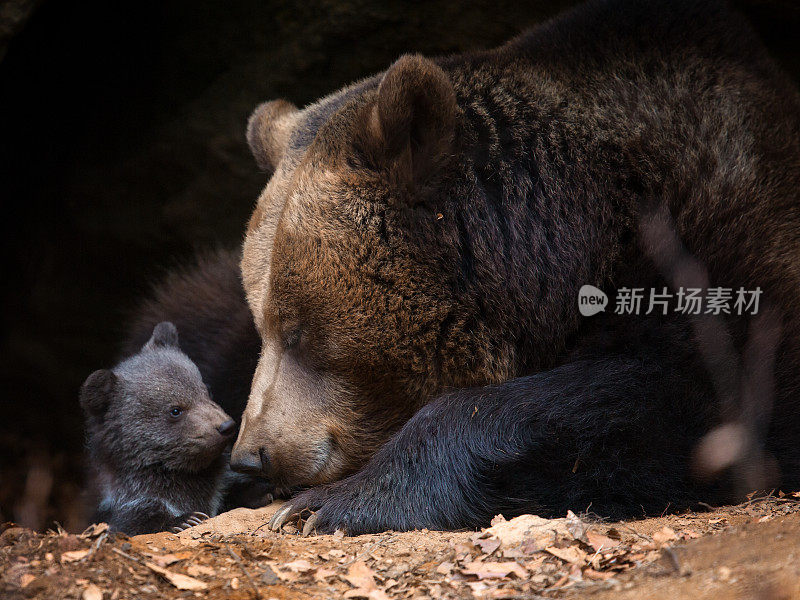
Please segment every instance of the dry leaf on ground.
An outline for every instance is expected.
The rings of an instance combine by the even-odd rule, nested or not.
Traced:
[[[314,570],[315,567],[307,560],[303,559],[298,560],[283,564],[283,568],[288,569],[293,572],[301,574],[304,574]]]
[[[189,575],[196,577],[201,575],[208,576],[216,576],[216,570],[210,567],[202,565],[198,565],[192,564],[187,567],[186,570]]]
[[[593,547],[595,551],[606,550],[620,545],[620,540],[615,540],[594,530],[590,529],[586,533],[586,537],[589,545]]]
[[[322,581],[328,578],[336,575],[336,571],[331,569],[323,568],[318,568],[314,574],[314,578],[320,581]]]
[[[450,575],[456,566],[451,562],[443,562],[437,566],[435,570],[438,574],[446,575]]]
[[[82,596],[82,600],[103,600],[103,592],[94,584],[90,583],[83,592]]]
[[[583,572],[583,576],[588,579],[595,580],[604,581],[610,579],[616,574],[612,572],[603,572],[597,571],[591,568],[586,568]]]
[[[501,544],[501,540],[496,537],[480,538],[484,534],[479,533],[472,540],[474,544],[480,548],[483,553],[487,554],[491,554],[498,549]]]
[[[581,565],[586,562],[587,554],[575,545],[564,548],[552,547],[546,547],[544,551],[565,561],[574,564]]]
[[[359,588],[351,590],[344,593],[343,597],[347,599],[354,598],[365,598],[369,600],[389,600],[389,597],[381,590],[376,588],[368,590],[363,588]]]
[[[531,541],[541,548],[552,545],[558,535],[570,535],[568,527],[568,520],[564,518],[554,519],[547,519],[532,515],[522,515],[508,521],[495,518],[493,525],[477,537],[482,538],[495,537],[501,541],[503,547],[515,547],[526,541]]]
[[[107,532],[109,529],[109,525],[105,523],[90,524],[79,536],[85,538],[92,538],[97,537],[103,533]]]
[[[570,510],[568,510],[566,518],[566,527],[567,529],[574,539],[586,542],[586,534],[589,526]]]
[[[193,553],[187,551],[177,553],[161,554],[149,553],[145,553],[153,563],[161,567],[166,567],[177,562],[191,557]]]
[[[151,562],[146,562],[143,564],[160,575],[176,588],[182,590],[199,591],[206,590],[209,586],[205,583],[189,576],[167,570]]]
[[[511,573],[521,579],[527,577],[527,570],[523,567],[514,561],[500,562],[487,562],[474,561],[465,564],[461,571],[465,575],[476,575],[479,579],[502,578],[508,577]]]
[[[69,551],[61,553],[60,562],[64,563],[77,561],[83,559],[89,552],[88,548],[84,550]]]
[[[677,536],[674,530],[666,526],[652,535],[654,542],[659,544],[663,544],[670,541],[676,540]]]
[[[356,588],[371,590],[376,588],[374,577],[374,571],[368,567],[363,561],[358,561],[349,566],[347,575],[342,575],[343,578]]]

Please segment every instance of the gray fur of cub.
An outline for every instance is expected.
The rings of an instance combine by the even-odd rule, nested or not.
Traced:
[[[229,416],[211,399],[195,364],[179,349],[177,331],[172,323],[162,322],[155,327],[151,338],[138,353],[123,361],[111,370],[99,370],[90,375],[81,388],[80,400],[86,418],[88,459],[91,471],[91,483],[98,500],[93,522],[107,521],[112,529],[133,535],[181,527],[194,511],[214,515],[218,511],[229,473],[227,448],[236,429]]]

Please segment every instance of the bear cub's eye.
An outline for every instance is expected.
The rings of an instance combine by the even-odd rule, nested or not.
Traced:
[[[177,407],[172,407],[170,410],[170,415],[175,418],[179,417],[182,414],[183,410],[182,408],[175,406]]]

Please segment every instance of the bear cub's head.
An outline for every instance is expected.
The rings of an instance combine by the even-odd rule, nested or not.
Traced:
[[[80,392],[80,402],[86,417],[89,449],[105,466],[123,470],[161,468],[171,471],[198,472],[217,464],[236,431],[236,424],[211,398],[196,366],[179,348],[177,331],[173,323],[163,322],[155,327],[152,336],[139,353],[125,360],[114,368],[95,371],[85,381]]]

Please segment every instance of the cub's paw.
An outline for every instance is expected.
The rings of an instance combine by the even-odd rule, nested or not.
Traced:
[[[187,529],[200,524],[211,517],[204,513],[195,511],[197,512],[186,513],[176,518],[175,520],[177,524],[170,528],[170,531],[177,534]]]

